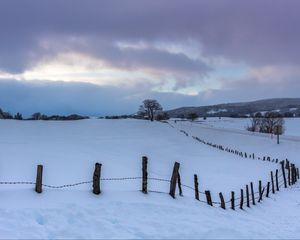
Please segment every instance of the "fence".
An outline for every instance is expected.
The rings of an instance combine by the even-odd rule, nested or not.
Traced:
[[[203,191],[199,191],[198,175],[193,175],[194,181],[194,186],[189,186],[181,182],[182,180],[180,174],[180,163],[175,162],[172,173],[171,179],[166,179],[149,177],[148,170],[148,158],[145,156],[142,157],[142,175],[137,177],[109,178],[101,178],[101,174],[102,164],[96,162],[92,180],[70,184],[62,185],[58,186],[45,184],[43,182],[43,165],[38,165],[37,167],[36,182],[0,182],[0,184],[14,184],[35,185],[35,191],[40,194],[43,192],[43,188],[47,188],[58,189],[72,187],[84,184],[92,184],[92,192],[97,195],[101,194],[101,181],[114,181],[137,180],[141,180],[141,192],[147,194],[150,192],[158,192],[150,189],[148,189],[148,181],[157,181],[169,183],[169,192],[160,192],[158,193],[168,193],[172,198],[176,198],[176,190],[178,186],[179,196],[183,196],[183,189],[187,189],[194,192],[195,200],[213,207],[218,206],[224,209],[228,208],[228,203],[230,209],[234,210],[238,208],[243,209],[245,206],[250,209],[250,206],[260,202],[265,198],[269,198],[271,194],[279,192],[282,187],[286,188],[295,184],[296,184],[299,178],[299,169],[287,160],[280,162],[281,169],[276,169],[275,174],[272,170],[270,173],[270,180],[263,186],[262,181],[258,180],[259,184],[258,191],[254,191],[253,182],[251,182],[240,189],[240,194],[236,198],[237,194],[233,191],[231,193],[231,198],[225,202],[225,200],[222,192],[219,193],[219,201],[213,201],[211,191],[207,190]]]
[[[223,145],[210,142],[200,138],[196,136],[193,136],[191,137],[199,142],[217,149],[223,151],[234,154],[243,158],[247,158],[265,161],[276,163],[280,163],[279,162],[278,158],[275,159],[268,156],[259,157],[258,154],[252,153],[248,153],[245,151],[234,149],[228,147],[224,147]],[[185,136],[189,137],[189,133],[188,133],[184,130],[180,129],[179,131],[185,135]],[[170,124],[169,125],[173,128],[175,128],[172,124],[166,121],[164,123]]]

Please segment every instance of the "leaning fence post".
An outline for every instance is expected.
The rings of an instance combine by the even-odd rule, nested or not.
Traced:
[[[211,206],[213,206],[212,200],[211,197],[210,191],[206,190],[205,193],[207,201],[207,204]]]
[[[267,189],[266,196],[268,199],[269,195],[270,187],[270,182],[267,183]]]
[[[222,193],[220,191],[219,195],[221,203],[221,207],[222,209],[226,209],[224,198]]]
[[[288,177],[287,182],[289,186],[290,184],[290,164],[288,159],[286,159],[285,162],[285,169],[289,170],[288,171]]]
[[[278,169],[276,169],[275,177],[276,179],[276,191],[279,191],[279,187],[278,174]]]
[[[177,162],[175,162],[173,169],[172,175],[170,183],[170,190],[169,194],[174,198],[175,198],[175,194],[177,181],[178,175],[180,164]]]
[[[146,194],[147,194],[148,191],[147,188],[148,171],[147,173],[148,158],[145,156],[143,156],[142,159],[142,192]]]
[[[273,195],[275,192],[274,180],[273,175],[273,171],[271,171],[271,177],[272,191]]]
[[[195,199],[198,200],[199,200],[199,195],[198,182],[198,178],[196,174],[194,174],[194,181],[195,195]]]
[[[250,203],[249,190],[248,185],[246,185],[246,195],[247,203],[247,207],[250,207]]]
[[[101,168],[102,164],[98,163],[96,163],[95,166],[95,168],[93,176],[93,193],[99,195],[101,193],[100,186],[101,170]]]
[[[38,165],[37,168],[37,173],[36,177],[35,190],[37,193],[42,193],[42,181],[43,169],[43,165]]]
[[[241,194],[240,205],[240,209],[243,209],[244,199],[243,189],[241,189]]]
[[[232,191],[231,194],[231,209],[234,210],[235,210],[235,204],[234,191]]]
[[[255,198],[254,193],[253,184],[251,181],[250,185],[251,189],[252,200],[252,204],[255,205]]]
[[[284,161],[279,162],[281,163],[282,177],[283,175],[284,184],[284,188],[287,188],[286,180],[284,166]]]

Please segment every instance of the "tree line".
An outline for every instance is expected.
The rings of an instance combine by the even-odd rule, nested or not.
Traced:
[[[83,116],[76,114],[66,115],[68,116],[60,115],[52,115],[48,116],[39,112],[37,112],[33,114],[28,118],[24,118],[22,114],[18,112],[14,115],[13,115],[8,112],[6,112],[1,109],[0,110],[0,119],[6,119],[25,120],[80,120],[89,118],[90,117]]]

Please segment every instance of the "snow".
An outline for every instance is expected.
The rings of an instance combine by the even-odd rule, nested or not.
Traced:
[[[0,181],[35,181],[36,164],[44,164],[44,184],[59,185],[91,180],[95,162],[102,162],[102,178],[123,177],[141,177],[141,158],[144,154],[149,157],[149,177],[170,179],[172,168],[175,161],[181,162],[180,171],[183,184],[193,186],[193,174],[198,174],[200,191],[211,190],[213,201],[218,201],[218,193],[222,191],[227,202],[231,190],[238,194],[239,190],[251,181],[255,183],[256,190],[258,180],[267,181],[271,170],[278,168],[277,164],[264,161],[246,159],[197,142],[191,135],[241,150],[283,159],[288,158],[299,166],[299,142],[286,139],[278,146],[274,140],[254,135],[240,134],[230,130],[222,129],[201,124],[184,122],[171,123],[175,128],[165,123],[151,122],[140,120],[107,120],[92,119],[88,120],[63,122],[57,121],[24,121],[4,120],[0,121],[1,134],[0,139]],[[37,194],[33,191],[34,185],[0,185],[0,238],[113,238],[271,238],[300,238],[299,208],[300,196],[297,186],[280,192],[250,209],[233,211],[229,210],[225,211],[218,207],[211,207],[195,200],[193,191],[183,187],[184,196],[173,199],[167,194],[169,186],[167,182],[149,181],[149,189],[156,191],[145,195],[140,192],[141,179],[121,181],[101,181],[102,194],[98,195],[91,194],[91,183],[63,189],[52,189],[44,188],[43,194]],[[190,133],[188,137],[181,133],[180,129]]]
[[[201,120],[196,122],[198,123],[207,126],[217,128],[222,128],[227,129],[232,131],[237,130],[244,130],[246,133],[246,126],[251,124],[250,123],[250,119],[246,118],[228,118],[224,117],[220,119],[216,117],[210,117],[205,120]],[[300,138],[300,118],[285,118],[285,131],[284,135],[287,136],[299,136]]]
[[[213,114],[217,113],[226,112],[229,110],[225,109],[219,109],[215,110],[213,109],[209,111],[208,110],[207,114]]]

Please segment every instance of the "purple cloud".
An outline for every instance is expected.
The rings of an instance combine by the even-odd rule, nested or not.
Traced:
[[[229,0],[225,1],[211,0],[170,1],[118,0],[103,1],[91,0],[84,1],[76,0],[68,0],[64,1],[54,0],[37,1],[31,0],[18,1],[14,0],[2,0],[0,4],[0,72],[21,73],[45,58],[54,57],[61,52],[79,52],[99,59],[111,67],[131,71],[135,69],[149,70],[173,76],[176,88],[201,86],[203,79],[213,71],[218,71],[218,67],[214,63],[215,59],[221,58],[233,64],[243,64],[250,69],[260,69],[270,65],[272,68],[288,66],[290,73],[280,75],[281,79],[276,78],[276,84],[272,84],[272,78],[268,78],[268,84],[262,84],[258,76],[248,75],[241,79],[210,79],[219,83],[220,89],[200,90],[199,95],[192,97],[169,93],[155,93],[150,89],[140,91],[141,98],[153,95],[165,99],[166,105],[171,107],[171,103],[190,105],[202,103],[242,100],[246,97],[240,93],[245,86],[250,86],[255,83],[262,88],[248,92],[251,98],[263,98],[269,96],[265,91],[282,96],[293,96],[299,87],[293,71],[300,64],[300,29],[298,25],[300,4],[298,0],[279,1],[275,0],[255,0],[251,1]],[[186,52],[172,52],[167,49],[157,48],[157,43],[171,44],[177,43],[190,48],[190,40],[198,44],[194,52],[199,58],[193,58]],[[136,93],[136,89],[121,89],[111,88],[107,97],[123,92],[126,99]],[[142,41],[148,45],[143,48],[120,48],[115,44],[119,42],[137,43]],[[73,84],[65,84],[63,90],[72,89]],[[70,102],[64,109],[72,109],[70,99],[63,102]],[[88,96],[86,88],[82,85],[83,96]],[[38,93],[31,92],[26,98],[30,99]],[[19,93],[23,92],[14,84]]]

